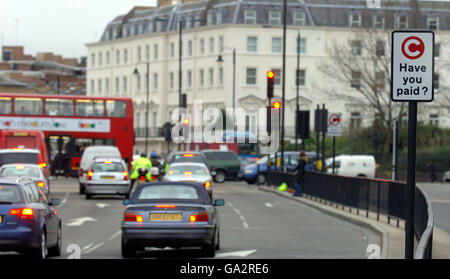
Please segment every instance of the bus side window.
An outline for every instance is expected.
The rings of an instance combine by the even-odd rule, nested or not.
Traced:
[[[125,117],[126,115],[126,103],[123,101],[107,100],[106,103],[107,116],[110,117]]]
[[[38,98],[16,97],[15,100],[15,114],[28,115],[42,115],[43,111],[43,100],[40,98]]]
[[[12,98],[10,97],[0,97],[0,114],[11,114],[12,110]]]

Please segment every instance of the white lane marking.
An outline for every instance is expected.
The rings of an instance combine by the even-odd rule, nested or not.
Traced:
[[[232,252],[220,253],[216,253],[216,256],[214,256],[218,258],[229,257],[246,257],[250,255],[251,254],[255,253],[257,251],[256,249],[254,250],[236,251]]]
[[[96,219],[89,217],[79,217],[81,218],[72,219],[69,221],[71,222],[66,225],[69,226],[80,226],[84,224],[86,222],[93,222],[97,221]]]
[[[274,207],[273,206],[273,205],[267,202],[266,201],[265,206],[266,206],[270,208]]]
[[[122,231],[121,233],[121,230],[118,231],[110,237],[108,239],[109,241],[114,239],[121,235]]]
[[[82,250],[86,250],[92,247],[94,245],[92,243],[82,248]]]
[[[241,223],[243,224],[244,228],[248,229],[249,227],[248,223],[246,222]]]
[[[240,218],[243,222],[244,221],[246,220],[244,216],[241,215]]]
[[[96,206],[100,208],[104,208],[109,206],[109,204],[103,203],[97,203]]]
[[[67,192],[64,197],[60,205],[56,206],[56,208],[60,207],[66,203],[68,199],[70,193],[68,192]]]
[[[233,204],[227,203],[227,205],[229,205],[238,215],[242,222],[243,227],[247,229],[249,228],[249,224],[246,222],[246,218],[245,217],[241,212],[239,209],[235,208]]]
[[[88,250],[85,251],[84,254],[87,254],[99,248],[104,245],[103,241],[102,243],[99,243],[94,246]]]

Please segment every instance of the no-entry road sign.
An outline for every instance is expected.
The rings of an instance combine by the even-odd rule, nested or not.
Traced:
[[[398,102],[407,101],[431,102],[434,98],[433,73],[434,73],[434,33],[431,31],[393,31],[392,36],[391,75],[391,99]]]

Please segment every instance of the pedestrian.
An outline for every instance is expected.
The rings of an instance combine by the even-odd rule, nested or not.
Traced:
[[[434,160],[430,160],[428,164],[429,173],[430,177],[430,181],[433,182],[435,182],[437,180],[436,171],[436,166],[433,161]]]
[[[305,173],[306,175],[305,167],[308,163],[308,158],[305,152],[301,150],[300,154],[300,158],[297,165],[294,170],[295,173],[296,171],[295,178],[295,189],[294,196],[302,196],[302,193],[301,186],[304,185]]]

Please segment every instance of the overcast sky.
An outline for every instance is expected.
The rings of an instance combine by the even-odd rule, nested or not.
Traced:
[[[85,44],[99,40],[108,22],[118,15],[127,13],[135,6],[156,6],[156,0],[0,0],[0,45],[20,45],[24,46],[26,54],[36,55],[37,52],[53,52],[68,57],[76,57],[85,56],[87,51]]]

